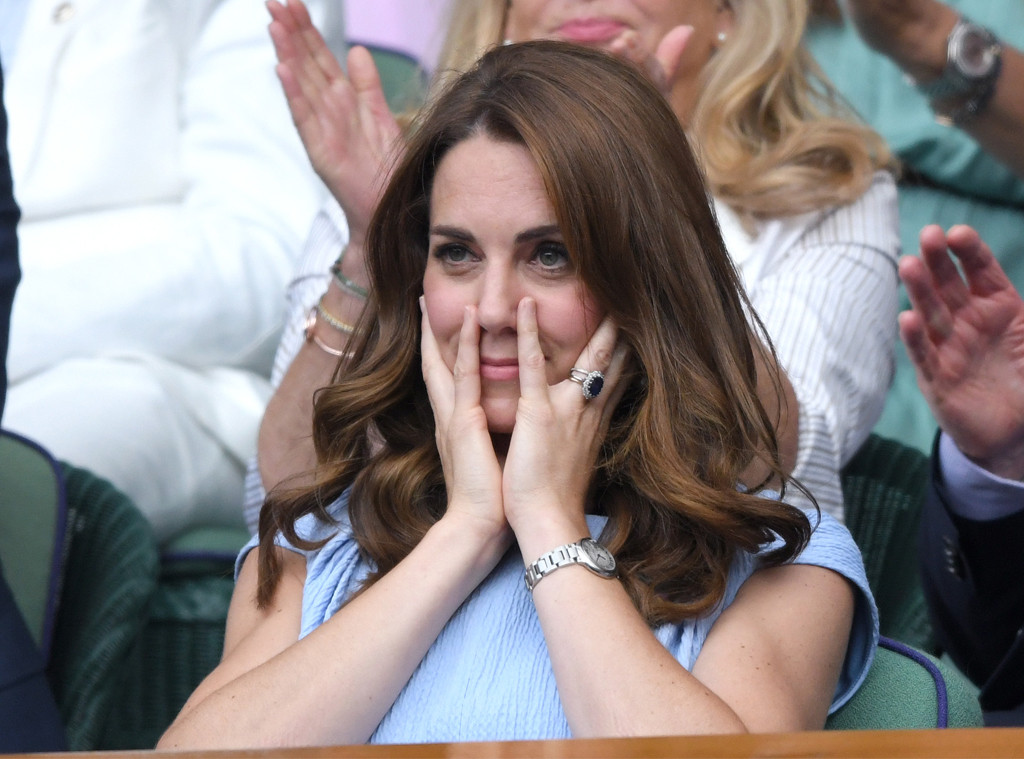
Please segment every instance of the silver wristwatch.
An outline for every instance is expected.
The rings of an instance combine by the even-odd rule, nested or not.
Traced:
[[[960,17],[947,38],[947,59],[942,73],[938,79],[927,83],[915,83],[917,90],[934,102],[962,96],[967,99],[958,107],[936,112],[940,119],[950,123],[961,124],[980,113],[991,98],[1002,68],[1002,46],[993,31]]]
[[[616,576],[616,562],[614,556],[606,548],[590,538],[584,538],[577,542],[561,546],[541,556],[526,569],[524,578],[527,587],[531,592],[541,579],[559,568],[576,564],[584,566],[601,577],[612,578]]]

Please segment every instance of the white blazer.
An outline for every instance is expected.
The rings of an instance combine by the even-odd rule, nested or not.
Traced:
[[[312,220],[327,192],[309,167],[274,71],[275,59],[267,28],[269,17],[261,0],[31,0],[12,60],[5,73],[5,97],[10,123],[9,143],[16,198],[24,214],[19,229],[23,278],[15,298],[8,363],[12,397],[38,374],[71,359],[117,356],[140,362],[242,461],[253,450],[256,429],[269,393],[268,371],[282,325],[284,287]],[[339,0],[313,0],[311,11],[333,47],[341,47]]]

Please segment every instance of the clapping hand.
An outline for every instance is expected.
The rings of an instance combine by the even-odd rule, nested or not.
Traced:
[[[345,211],[352,239],[361,243],[379,195],[389,176],[393,150],[400,149],[402,142],[400,129],[386,102],[377,70],[370,53],[364,47],[354,46],[348,54],[348,76],[343,70],[312,23],[308,11],[300,0],[269,0],[268,6],[272,19],[269,28],[279,63],[277,70],[293,119],[314,168]]]
[[[670,96],[680,64],[682,56],[693,32],[693,26],[683,25],[672,28],[663,38],[653,52],[642,48],[639,34],[633,30],[625,32],[612,42],[608,49],[611,53],[635,64],[645,71],[666,98]]]
[[[1013,479],[1024,478],[1024,303],[989,248],[971,227],[955,226],[946,234],[934,224],[921,231],[921,257],[904,257],[898,268],[914,308],[900,315],[900,333],[916,369],[920,388],[942,428],[968,457],[997,475]],[[963,279],[946,248],[958,258],[964,273]]]

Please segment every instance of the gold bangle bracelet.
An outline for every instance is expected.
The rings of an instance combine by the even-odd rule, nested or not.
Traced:
[[[354,326],[341,320],[329,312],[323,304],[322,298],[316,308],[318,315],[333,328],[345,334],[352,334],[355,330]]]
[[[325,343],[318,337],[314,334],[310,333],[310,341],[325,352],[332,356],[340,358],[351,358],[351,353],[350,352],[333,348]]]
[[[315,305],[308,313],[304,329],[304,337],[306,342],[314,344],[326,353],[337,358],[351,358],[351,352],[334,348],[321,340],[314,332],[320,307]]]

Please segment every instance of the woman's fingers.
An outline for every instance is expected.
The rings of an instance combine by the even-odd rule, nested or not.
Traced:
[[[631,62],[643,70],[650,78],[658,89],[667,97],[672,89],[682,56],[693,32],[693,27],[689,25],[681,25],[673,28],[660,40],[655,51],[645,47],[638,33],[634,30],[626,31],[613,41],[608,49],[612,54]]]
[[[665,80],[661,90],[666,93],[670,90],[678,71],[680,62],[694,30],[691,25],[680,25],[670,30],[660,42],[654,54],[654,58]]]
[[[399,142],[401,134],[400,128],[387,102],[377,67],[370,52],[365,47],[357,46],[350,50],[348,58],[349,77],[354,92],[361,105],[358,111],[362,132],[381,165],[382,169],[376,178],[375,191],[382,190],[389,176],[388,156]]]
[[[523,398],[534,399],[542,399],[547,397],[548,389],[545,358],[539,342],[539,331],[537,319],[536,302],[533,298],[526,297],[519,302],[517,310],[517,350],[518,354],[520,394]]]
[[[601,412],[601,428],[606,429],[612,413],[625,392],[626,384],[622,380],[628,368],[630,357],[630,349],[618,340],[618,328],[611,316],[603,319],[574,364],[572,373],[549,388],[546,372],[546,361],[540,345],[535,301],[525,297],[519,306],[517,323],[521,397],[530,404],[553,402],[561,408],[571,399],[584,408]],[[584,383],[589,381],[587,387],[592,397],[587,398],[584,392]],[[600,372],[601,377],[591,376],[592,372]]]
[[[460,331],[458,351],[454,366],[454,404],[456,410],[466,410],[479,406],[481,396],[479,350],[479,326],[475,306],[467,306],[464,310],[464,321]]]
[[[378,119],[393,122],[393,117],[385,97],[378,69],[371,53],[364,46],[353,46],[349,52],[347,60],[350,80],[355,91],[371,113]]]
[[[313,23],[306,8],[303,3],[296,0],[289,0],[289,7],[296,21],[296,26],[300,34],[303,45],[311,63],[311,68],[318,72],[328,81],[346,77],[337,59],[327,45],[319,31]]]
[[[571,384],[580,395],[584,402],[593,403],[601,407],[605,406],[621,375],[624,364],[621,359],[615,360],[617,352],[618,329],[613,319],[609,316],[602,320],[581,353],[574,365],[575,378],[571,377],[561,384]],[[579,378],[594,371],[601,372],[602,376],[600,392],[590,399],[586,398]],[[593,395],[594,389],[592,385],[590,390]]]
[[[420,306],[422,315],[421,322],[421,350],[422,372],[435,418],[435,422],[440,425],[450,418],[454,406],[453,389],[453,377],[442,357],[431,327],[423,296],[420,296]]]
[[[602,413],[602,430],[607,430],[613,413],[621,400],[629,383],[623,380],[630,362],[631,351],[627,345],[618,341],[613,352],[611,361],[606,372],[607,383],[611,386],[603,402]]]

